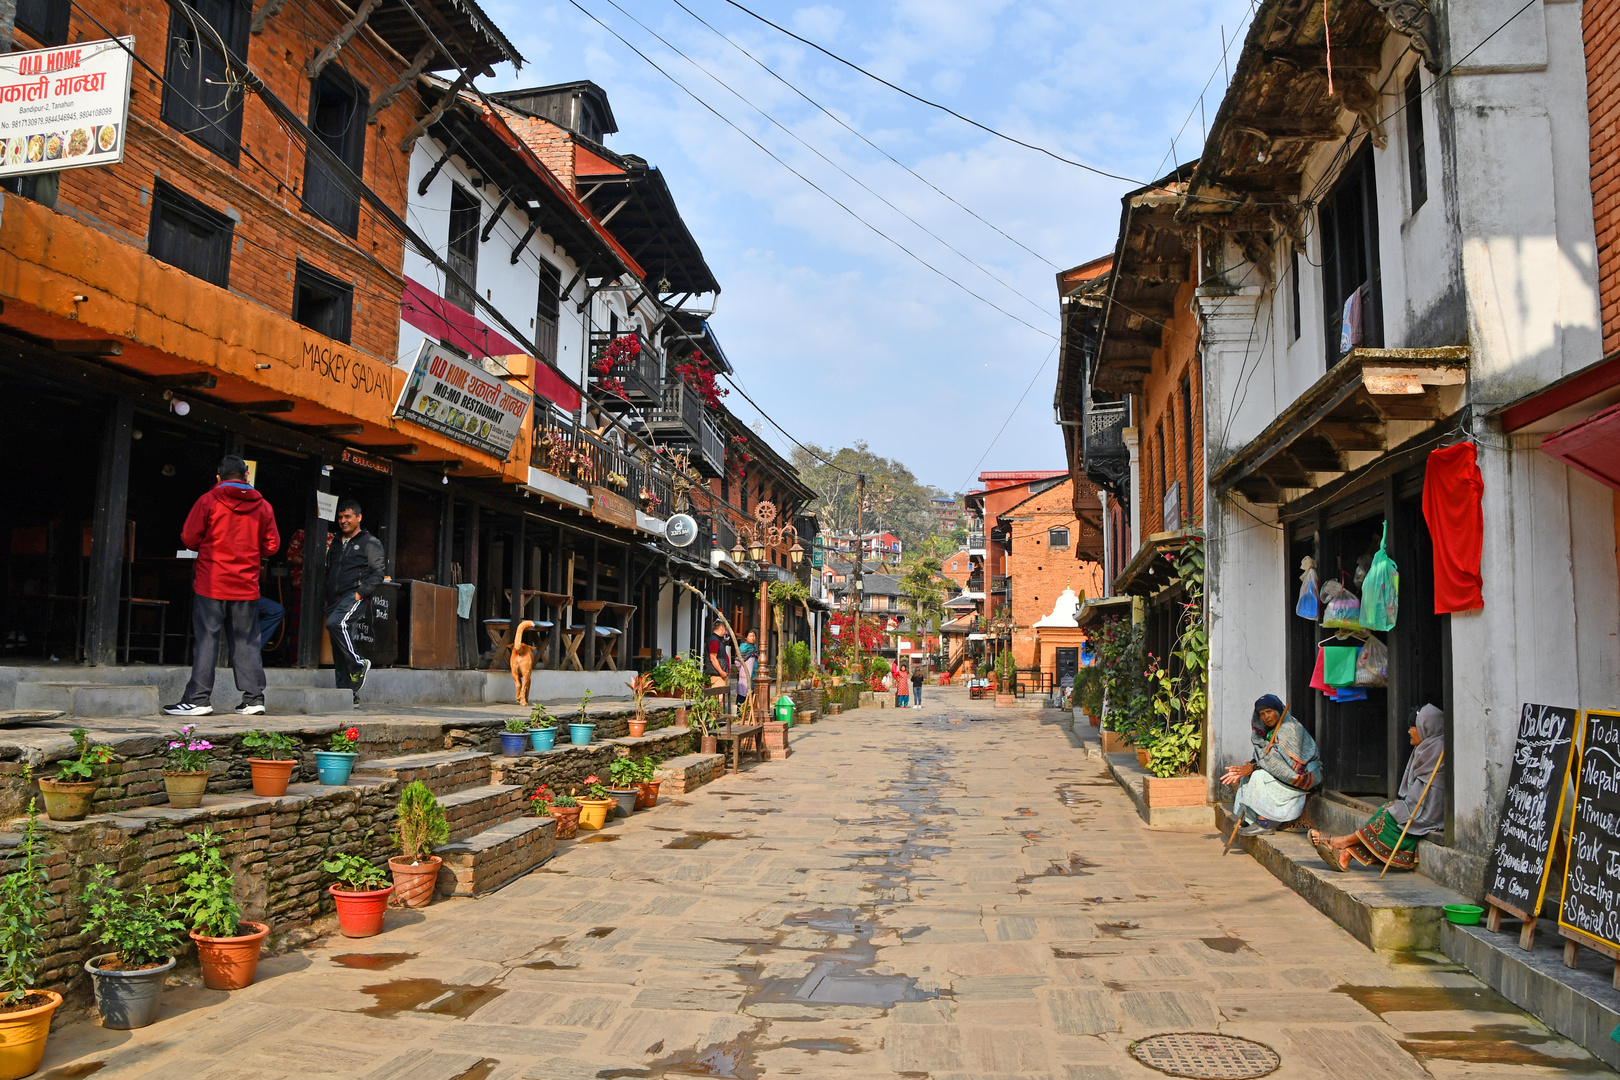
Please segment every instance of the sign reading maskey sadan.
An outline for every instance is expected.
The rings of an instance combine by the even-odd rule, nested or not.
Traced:
[[[117,163],[123,160],[131,77],[133,36],[0,55],[0,178]]]
[[[428,428],[505,461],[521,433],[522,426],[532,404],[532,396],[483,370],[473,362],[450,353],[431,341],[424,341],[394,411],[394,416]]]

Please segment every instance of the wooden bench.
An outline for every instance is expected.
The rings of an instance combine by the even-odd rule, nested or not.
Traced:
[[[762,733],[764,725],[733,725],[730,731],[719,731],[716,735],[717,744],[723,756],[727,753],[727,746],[730,745],[731,772],[735,773],[740,772],[740,760],[742,751],[746,747],[750,749],[756,761],[765,761]]]

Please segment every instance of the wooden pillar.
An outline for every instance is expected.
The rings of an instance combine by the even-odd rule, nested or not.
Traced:
[[[452,564],[454,560],[454,496],[446,486],[442,497],[439,518],[439,539],[436,564],[436,580],[439,585],[452,585]]]
[[[304,668],[319,667],[320,637],[324,623],[323,595],[326,572],[327,520],[320,516],[318,504],[312,491],[308,499],[305,522],[304,568],[300,602],[300,621],[298,665]],[[328,493],[331,489],[330,466],[318,458],[314,464],[312,479],[314,492]]]
[[[514,624],[526,617],[522,601],[523,591],[526,587],[527,576],[528,542],[525,533],[526,520],[520,513],[515,522],[510,583],[511,595],[508,607],[509,615]]]
[[[566,563],[563,547],[564,534],[559,527],[549,560],[547,589],[554,594],[567,594],[571,592],[571,584],[563,582],[562,577]],[[554,614],[556,625],[548,640],[548,655],[547,666],[553,670],[559,669],[561,662],[561,641],[563,631],[572,624],[573,614],[571,606],[557,609]]]
[[[383,510],[383,535],[381,539],[385,549],[387,572],[391,575],[397,565],[397,527],[400,486],[397,476],[390,474],[386,490],[386,504]]]
[[[114,400],[104,427],[92,529],[92,542],[87,591],[85,659],[91,665],[115,664],[117,657],[118,632],[126,543],[129,469],[133,423],[133,398],[123,395]],[[179,613],[181,626],[190,626],[190,610]]]
[[[590,556],[588,566],[588,576],[587,599],[594,601],[598,599],[598,579],[600,555],[600,540],[593,536],[591,540]],[[594,631],[596,617],[584,620],[589,628],[583,644],[583,665],[588,673],[596,670],[596,636]]]
[[[1387,633],[1388,667],[1386,694],[1386,760],[1385,769],[1387,797],[1395,800],[1402,772],[1402,744],[1405,740],[1404,709],[1407,693],[1406,681],[1408,665],[1402,659],[1403,640],[1406,636],[1399,622]],[[1400,539],[1398,478],[1391,473],[1383,481],[1383,506],[1387,548],[1398,551]]]
[[[468,529],[467,564],[464,568],[467,583],[475,585],[473,617],[476,631],[481,633],[479,617],[478,591],[480,580],[479,573],[481,564],[480,531],[481,520],[480,505],[476,502],[472,502]]]

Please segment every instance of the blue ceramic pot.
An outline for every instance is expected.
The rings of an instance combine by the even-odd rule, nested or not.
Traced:
[[[529,729],[528,736],[531,749],[538,751],[548,751],[554,749],[557,732],[555,727]]]
[[[315,751],[319,782],[324,785],[339,786],[346,785],[359,754],[352,752],[346,753],[327,751]]]
[[[571,744],[580,746],[589,745],[592,740],[595,723],[569,723]]]
[[[500,736],[502,753],[506,756],[519,756],[529,748],[529,738],[526,732],[513,733],[509,732],[502,732]]]

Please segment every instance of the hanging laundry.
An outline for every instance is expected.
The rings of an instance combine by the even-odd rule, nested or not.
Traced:
[[[1478,467],[1475,447],[1470,441],[1432,451],[1428,456],[1423,497],[1424,516],[1431,536],[1433,551],[1435,612],[1439,614],[1483,608],[1480,567],[1483,533],[1482,505],[1483,481]]]

